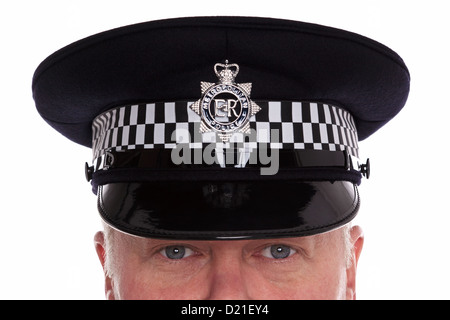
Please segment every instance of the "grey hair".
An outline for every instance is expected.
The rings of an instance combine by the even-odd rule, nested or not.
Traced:
[[[345,252],[346,267],[349,268],[351,265],[353,261],[354,257],[353,252],[353,248],[351,236],[351,230],[352,226],[351,222],[349,223],[348,223],[342,227],[343,233],[343,240],[344,244]]]

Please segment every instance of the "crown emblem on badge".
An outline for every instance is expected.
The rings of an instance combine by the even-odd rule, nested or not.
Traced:
[[[250,117],[260,111],[261,109],[257,104],[250,100],[250,96],[252,85],[251,83],[245,83],[239,84],[235,83],[235,79],[240,70],[238,64],[229,64],[227,59],[224,64],[220,63],[214,64],[214,71],[219,80],[217,83],[203,82],[200,83],[202,97],[189,107],[201,117],[200,132],[204,133],[213,131],[217,132],[222,142],[228,142],[230,138],[235,132],[246,133],[250,133]]]

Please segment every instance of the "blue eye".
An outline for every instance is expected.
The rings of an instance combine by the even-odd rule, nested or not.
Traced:
[[[168,246],[162,249],[160,252],[163,256],[169,259],[177,260],[185,258],[193,254],[194,252],[190,249],[184,246],[179,245],[175,245],[173,246]]]
[[[275,245],[269,246],[263,249],[261,253],[263,256],[268,258],[275,259],[284,259],[296,253],[296,250],[295,250],[288,246],[279,244],[281,245]]]

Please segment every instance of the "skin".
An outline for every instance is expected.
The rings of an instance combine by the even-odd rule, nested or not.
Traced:
[[[105,294],[107,299],[212,299],[216,300],[231,299],[356,299],[355,283],[357,263],[363,246],[363,232],[359,226],[354,226],[349,229],[342,228],[322,234],[307,237],[257,240],[213,241],[176,241],[141,238],[125,234],[106,226],[105,232],[99,231],[94,238],[95,247],[105,274]],[[166,255],[174,249],[167,246],[176,246],[185,250],[184,258],[180,259],[171,259]],[[275,259],[271,249],[279,247],[284,244],[283,251],[289,253],[287,257]],[[346,251],[344,232],[350,232],[350,251]]]

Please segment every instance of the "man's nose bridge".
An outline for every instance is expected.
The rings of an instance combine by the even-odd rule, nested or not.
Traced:
[[[231,256],[221,255],[214,260],[211,270],[210,299],[248,299],[245,278],[243,272],[244,262],[242,258],[235,255]]]

